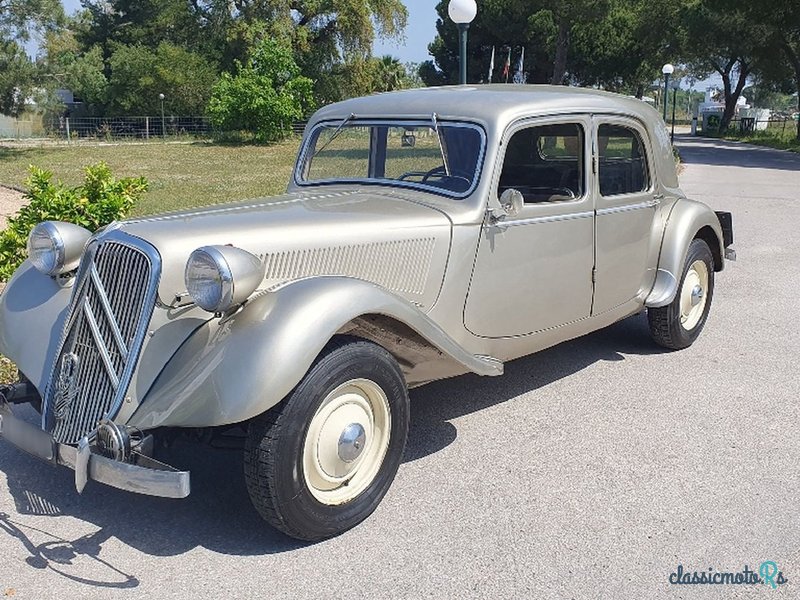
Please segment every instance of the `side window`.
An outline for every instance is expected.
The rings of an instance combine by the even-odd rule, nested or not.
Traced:
[[[630,128],[617,125],[601,124],[598,129],[599,172],[598,177],[601,196],[609,196],[634,193],[645,191],[649,186],[648,164],[644,146],[638,133]]]
[[[530,127],[520,130],[513,134],[507,146],[499,183],[498,195],[507,189],[513,188],[521,192],[526,203],[537,203],[570,200],[583,196],[584,190],[584,133],[582,125],[570,123]]]

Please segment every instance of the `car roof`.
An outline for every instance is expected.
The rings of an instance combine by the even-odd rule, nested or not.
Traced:
[[[659,114],[645,102],[635,98],[598,90],[563,86],[499,84],[432,87],[403,90],[350,99],[323,107],[312,117],[311,124],[321,120],[340,119],[353,114],[358,118],[374,118],[393,117],[429,119],[434,112],[439,119],[471,120],[502,130],[511,121],[522,116],[539,114],[590,113],[607,113],[630,115],[646,122]]]

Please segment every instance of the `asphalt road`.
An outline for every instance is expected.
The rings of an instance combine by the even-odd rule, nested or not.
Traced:
[[[75,494],[70,471],[53,469],[0,442],[0,594],[20,598],[405,598],[503,597],[526,598],[673,598],[800,597],[800,448],[798,291],[800,278],[800,156],[742,145],[681,138],[679,144],[686,167],[681,180],[687,194],[734,213],[738,260],[719,275],[710,321],[696,345],[682,352],[662,353],[650,342],[643,316],[631,318],[603,331],[508,365],[504,378],[464,377],[434,384],[412,393],[413,421],[407,457],[385,501],[366,523],[336,539],[314,545],[297,544],[263,525],[247,500],[237,453],[185,446],[172,450],[171,460],[193,470],[193,495],[184,502],[136,497],[91,483],[82,497]],[[738,586],[673,586],[667,580],[680,564],[691,571],[756,569],[765,560],[775,560],[789,582],[776,591]]]

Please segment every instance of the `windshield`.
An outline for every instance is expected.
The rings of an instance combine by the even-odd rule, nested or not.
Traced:
[[[436,121],[432,119],[430,123],[362,123],[348,119],[342,122],[323,123],[315,128],[306,149],[298,180],[304,184],[317,183],[347,182],[386,183],[426,188],[450,195],[463,196],[473,188],[478,176],[479,163],[483,153],[483,132],[477,126]]]

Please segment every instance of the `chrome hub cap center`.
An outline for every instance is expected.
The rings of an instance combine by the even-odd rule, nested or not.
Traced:
[[[698,305],[702,301],[703,295],[703,288],[699,285],[695,285],[691,292],[691,305],[694,306]]]
[[[356,460],[361,454],[366,444],[366,433],[364,427],[359,423],[350,423],[343,430],[339,438],[337,451],[340,459],[346,463],[350,463]]]

